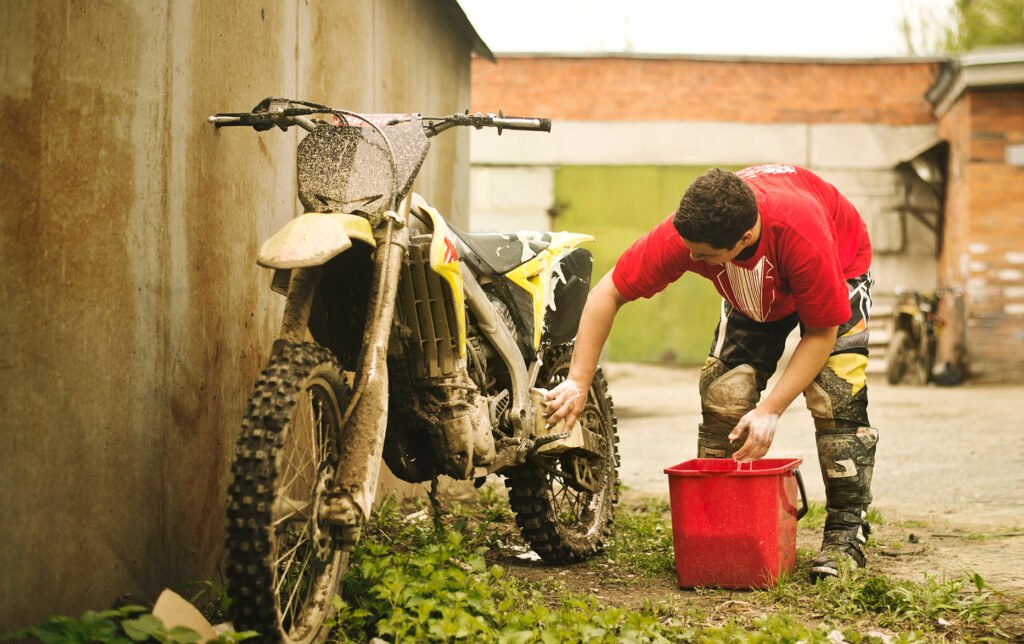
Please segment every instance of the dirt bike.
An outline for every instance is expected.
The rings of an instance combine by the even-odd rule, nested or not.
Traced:
[[[598,369],[580,419],[572,428],[546,426],[542,392],[564,380],[592,272],[592,254],[579,246],[593,238],[581,234],[533,232],[472,234],[458,230],[412,188],[434,136],[457,126],[549,132],[549,120],[467,113],[444,116],[360,114],[304,101],[268,97],[250,112],[217,114],[208,119],[218,127],[247,126],[259,131],[296,126],[307,131],[297,150],[298,196],[305,210],[261,246],[256,262],[273,270],[272,288],[286,296],[281,330],[249,401],[234,459],[229,496],[226,572],[235,628],[260,632],[269,641],[310,642],[323,639],[332,597],[373,508],[381,460],[405,482],[435,482],[440,475],[481,483],[491,473],[503,476],[522,536],[546,562],[579,561],[600,551],[610,528],[617,496],[618,462],[616,420],[606,380]]]
[[[893,316],[893,330],[886,353],[886,376],[888,384],[895,385],[908,381],[920,384],[927,384],[931,381],[935,363],[938,331],[942,323],[937,314],[940,292],[926,293],[910,290],[897,290],[897,302]]]

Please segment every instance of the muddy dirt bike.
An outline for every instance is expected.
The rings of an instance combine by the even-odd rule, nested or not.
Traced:
[[[411,188],[436,134],[457,126],[549,132],[549,120],[465,113],[442,117],[361,114],[302,101],[268,98],[250,112],[217,114],[208,120],[217,126],[247,126],[259,131],[296,126],[306,130],[297,152],[298,197],[306,210],[263,244],[256,261],[274,270],[272,288],[286,296],[281,332],[250,398],[234,460],[229,498],[226,572],[235,628],[259,631],[268,641],[307,642],[322,640],[333,595],[372,509],[381,459],[401,480],[436,483],[438,475],[481,483],[491,473],[503,476],[523,539],[547,562],[575,562],[599,552],[609,531],[617,496],[618,463],[616,421],[605,378],[598,370],[579,422],[570,428],[546,426],[541,405],[542,391],[564,380],[591,276],[592,255],[579,245],[591,237],[568,233],[469,234],[458,230]]]
[[[960,385],[963,379],[964,368],[961,355],[957,355],[953,362],[936,363],[938,339],[946,322],[939,314],[940,303],[943,297],[950,296],[955,300],[963,295],[958,288],[941,288],[931,292],[922,292],[904,289],[896,289],[897,303],[893,314],[892,333],[889,345],[886,351],[886,376],[888,384],[895,385],[906,383],[924,385],[933,383],[942,386]]]
[[[899,289],[897,293],[897,303],[893,316],[892,333],[886,353],[886,377],[889,384],[896,385],[908,380],[920,384],[927,384],[930,379],[935,360],[937,335],[937,328],[940,323],[937,316],[939,294]]]

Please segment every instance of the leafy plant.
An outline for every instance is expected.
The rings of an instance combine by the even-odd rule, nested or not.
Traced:
[[[134,642],[158,642],[166,644],[192,644],[200,640],[200,635],[192,629],[180,626],[168,629],[159,618],[151,614],[143,606],[126,606],[121,608],[98,612],[86,611],[81,617],[51,616],[45,623],[18,630],[3,636],[4,640],[34,639],[46,644],[61,644],[71,642],[83,643],[130,644]],[[227,632],[210,641],[214,644],[227,644],[255,637],[256,633],[243,633]]]

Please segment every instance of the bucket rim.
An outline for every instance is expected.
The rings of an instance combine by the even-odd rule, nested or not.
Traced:
[[[781,457],[777,458],[766,458],[755,461],[749,465],[761,464],[761,467],[746,469],[739,468],[740,464],[735,462],[737,467],[733,468],[720,468],[723,463],[732,459],[713,458],[698,458],[690,459],[676,465],[664,468],[664,473],[671,478],[678,477],[733,476],[745,477],[756,476],[774,476],[790,472],[798,468],[802,463],[803,459],[799,457]],[[707,465],[715,462],[716,467],[710,468],[701,468],[700,465]]]

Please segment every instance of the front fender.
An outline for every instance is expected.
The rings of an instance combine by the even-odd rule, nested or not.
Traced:
[[[349,249],[354,238],[374,247],[375,243],[369,222],[361,216],[343,213],[306,213],[289,222],[262,245],[257,256],[258,264],[269,268],[286,269],[308,267],[322,265],[337,255]]]

